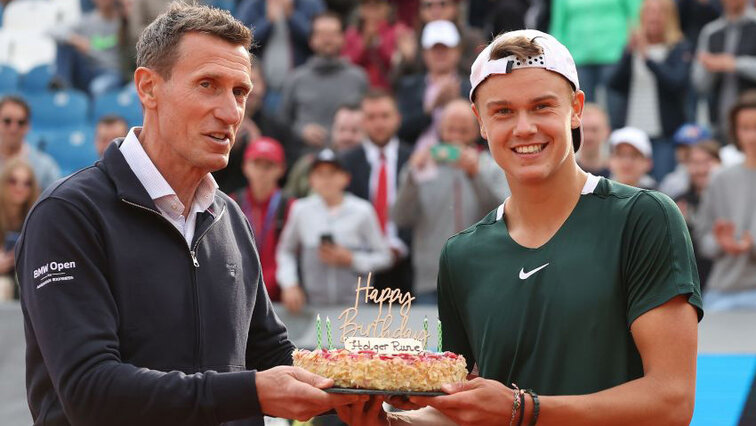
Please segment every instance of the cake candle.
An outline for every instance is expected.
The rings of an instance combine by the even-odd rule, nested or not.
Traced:
[[[437,335],[438,341],[437,350],[438,352],[442,352],[442,324],[439,318],[437,326],[437,331],[438,337]]]
[[[331,323],[329,318],[327,315],[326,320],[327,341],[328,346],[328,350],[332,350],[333,349],[332,338]]]
[[[428,326],[428,321],[427,316],[425,316],[423,321],[424,339],[423,346],[424,350],[427,350],[427,343],[429,334],[428,331],[429,327]]]
[[[317,314],[316,321],[316,331],[317,345],[317,349],[321,349],[321,320],[319,314]]]

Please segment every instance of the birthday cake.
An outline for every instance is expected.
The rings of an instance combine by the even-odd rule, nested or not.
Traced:
[[[467,375],[466,362],[463,356],[448,352],[441,353],[421,352],[417,354],[402,353],[392,354],[382,354],[372,351],[351,352],[345,349],[320,349],[312,351],[298,349],[293,352],[294,365],[324,377],[332,378],[336,387],[399,391],[440,391],[442,384],[461,382],[465,380]]]

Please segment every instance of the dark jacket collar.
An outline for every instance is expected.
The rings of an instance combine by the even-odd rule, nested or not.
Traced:
[[[96,164],[113,182],[119,199],[153,210],[158,211],[157,207],[147,191],[132,170],[121,152],[120,147],[123,142],[124,138],[119,138],[108,146],[103,156],[103,159]],[[218,195],[221,191],[216,191],[215,199],[209,210],[215,214],[221,211],[225,206],[225,201]]]

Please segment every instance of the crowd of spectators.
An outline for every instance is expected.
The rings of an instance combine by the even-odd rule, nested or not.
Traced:
[[[205,2],[228,9],[254,31],[253,88],[228,167],[214,174],[219,186],[239,203],[255,231],[268,294],[294,313],[307,304],[344,304],[358,276],[373,272],[374,285],[411,290],[419,302],[434,303],[438,256],[445,239],[474,223],[508,196],[507,178],[491,157],[467,101],[471,61],[494,34],[527,26],[552,33],[571,50],[587,100],[583,115],[583,143],[577,157],[583,170],[630,185],[663,191],[677,202],[691,229],[702,286],[713,309],[756,308],[756,253],[751,236],[756,230],[756,105],[751,90],[756,88],[756,13],[753,0],[547,0],[218,0]],[[48,90],[80,90],[93,99],[128,87],[134,68],[134,43],[140,32],[170,1],[124,0],[82,0],[79,20],[50,32],[57,46],[54,75],[49,81]],[[26,139],[34,114],[23,97],[7,96],[0,103],[0,229],[6,240],[0,255],[0,278],[12,279],[12,244],[31,201],[60,175],[54,158]],[[111,140],[125,135],[131,122],[109,113],[96,121],[93,147],[100,153]],[[0,283],[0,297],[13,297],[13,285]],[[46,0],[2,1],[5,12],[15,3]]]

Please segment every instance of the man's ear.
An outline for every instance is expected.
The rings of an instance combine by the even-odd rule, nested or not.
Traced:
[[[156,107],[156,101],[155,92],[159,83],[163,82],[163,80],[157,72],[151,69],[144,67],[138,67],[134,73],[134,82],[136,90],[144,109],[151,109]]]
[[[583,91],[577,90],[573,96],[571,108],[572,108],[571,121],[571,128],[576,129],[581,125],[584,106],[585,100],[585,95]]]
[[[471,106],[473,113],[474,113],[479,126],[480,132],[481,137],[486,140],[488,140],[486,131],[485,126],[483,122],[477,109],[476,103],[472,103]]]

